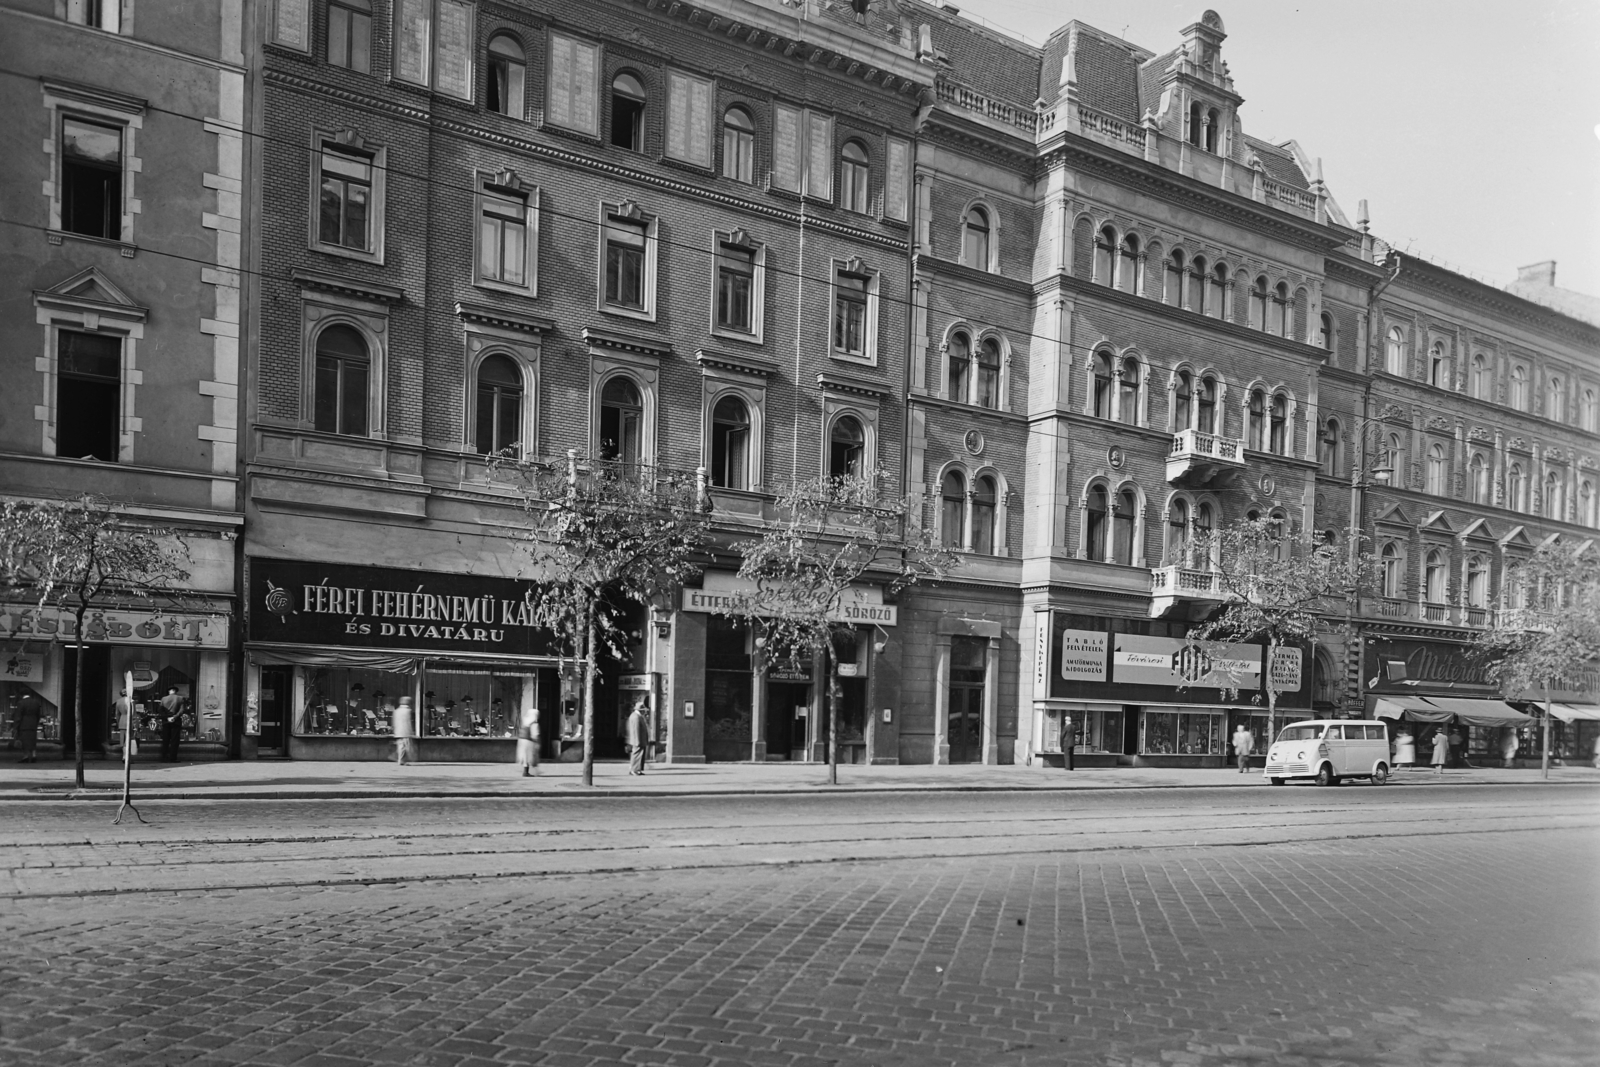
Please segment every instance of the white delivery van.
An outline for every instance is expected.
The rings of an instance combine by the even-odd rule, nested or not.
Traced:
[[[1386,723],[1375,720],[1310,720],[1292,724],[1283,728],[1268,750],[1264,775],[1275,787],[1292,778],[1308,778],[1323,786],[1337,785],[1345,778],[1367,778],[1379,786],[1388,780],[1391,757]]]

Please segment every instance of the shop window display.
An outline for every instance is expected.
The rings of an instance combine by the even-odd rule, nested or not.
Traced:
[[[294,732],[305,735],[392,735],[393,716],[400,697],[412,695],[414,675],[366,668],[320,667],[304,668],[304,697],[297,710]]]
[[[1214,755],[1222,753],[1221,715],[1207,713],[1193,713],[1145,712],[1144,754],[1191,754]]]
[[[23,697],[31,693],[38,696],[41,704],[36,736],[38,742],[60,742],[60,715],[58,706],[46,698],[43,685],[33,685],[24,682],[0,681],[0,741],[5,749],[18,750],[18,725]],[[14,655],[6,652],[3,657],[10,660]],[[4,666],[4,659],[0,660],[0,667]]]
[[[134,735],[141,748],[159,750],[166,711],[161,701],[172,689],[181,710],[179,741],[221,740],[220,699],[216,709],[217,715],[203,723],[196,699],[200,654],[193,651],[118,647],[111,652],[111,695],[113,701],[127,674],[132,674]],[[109,720],[114,743],[120,744],[121,722]]]
[[[533,703],[535,676],[527,674],[500,673],[489,668],[446,665],[436,669],[430,665],[425,671],[424,714],[423,735],[431,737],[469,737],[510,738],[514,736],[518,710],[526,703]]]

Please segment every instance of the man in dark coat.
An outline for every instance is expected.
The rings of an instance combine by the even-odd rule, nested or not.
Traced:
[[[17,736],[22,753],[22,763],[37,763],[37,734],[43,710],[43,701],[31,688],[26,690],[17,702],[17,718],[16,722]]]
[[[178,763],[179,744],[181,736],[183,707],[184,702],[176,687],[170,687],[160,701],[163,716],[161,727],[161,761]]]
[[[630,775],[640,775],[644,774],[645,755],[649,742],[648,722],[645,712],[645,702],[641,699],[635,703],[634,707],[626,722],[626,742],[630,759]]]

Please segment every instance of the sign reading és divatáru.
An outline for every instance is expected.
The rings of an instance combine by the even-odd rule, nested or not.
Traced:
[[[539,587],[531,582],[499,578],[352,565],[296,562],[251,558],[249,640],[256,642],[322,645],[448,653],[488,653],[518,655],[553,655],[552,635],[532,620]]]

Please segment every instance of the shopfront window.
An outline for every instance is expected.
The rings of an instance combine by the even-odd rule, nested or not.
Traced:
[[[434,664],[431,660],[424,670],[423,735],[432,737],[510,738],[514,736],[518,713],[523,706],[536,702],[536,676],[531,673],[459,664]]]
[[[357,667],[315,666],[303,669],[303,697],[297,704],[294,723],[295,733],[305,735],[392,736],[394,712],[402,696],[409,697],[413,692],[415,675],[411,672],[394,672]]]
[[[50,699],[54,691],[44,684],[46,654],[38,645],[28,649],[0,648],[0,749],[19,750],[19,722],[27,710],[31,721],[34,709],[37,713],[36,738],[39,743],[58,743],[60,739],[60,713],[58,705]]]
[[[216,700],[217,707],[208,709],[202,706],[205,702],[197,691],[200,671],[200,652],[124,646],[111,648],[110,669],[112,697],[120,690],[127,675],[132,674],[134,734],[140,745],[157,752],[162,740],[162,726],[168,716],[168,706],[176,707],[180,714],[179,741],[222,740],[221,700]],[[114,741],[118,741],[122,725],[114,721],[108,724]]]
[[[1157,712],[1148,710],[1145,714],[1144,740],[1142,750],[1144,754],[1189,754],[1216,755],[1222,753],[1222,715],[1213,713]]]

